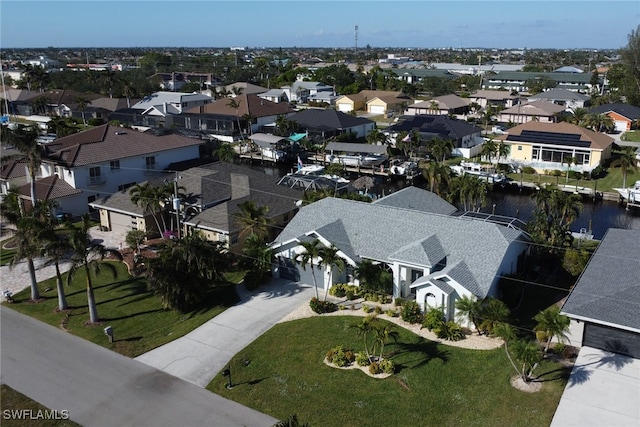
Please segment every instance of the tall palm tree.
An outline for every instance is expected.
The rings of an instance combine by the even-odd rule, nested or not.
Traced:
[[[510,145],[506,144],[505,144],[504,140],[500,140],[497,145],[496,152],[495,152],[498,158],[498,163],[500,159],[505,158],[509,155],[510,151]]]
[[[317,282],[315,275],[314,260],[319,258],[321,253],[321,245],[319,239],[315,239],[311,241],[304,241],[300,242],[300,247],[301,245],[304,251],[295,255],[294,261],[298,264],[302,266],[305,271],[308,264],[309,265],[313,279],[316,297],[319,300],[319,295],[318,291]]]
[[[568,181],[571,169],[571,165],[573,164],[577,164],[577,160],[576,158],[571,156],[567,157],[563,156],[562,163],[566,163],[567,164],[567,168],[565,184],[568,184]]]
[[[432,153],[434,160],[439,161],[441,160],[444,163],[446,156],[451,154],[451,153],[455,148],[455,144],[453,140],[448,138],[443,138],[435,137],[429,141],[430,152]]]
[[[230,143],[222,143],[213,153],[220,161],[229,163],[233,163],[234,158],[236,157],[236,153],[233,147]]]
[[[492,333],[505,341],[504,347],[507,357],[511,365],[524,382],[528,382],[532,379],[532,375],[540,360],[540,356],[538,350],[538,346],[532,342],[517,339],[514,327],[504,322],[499,322],[494,329]],[[520,365],[516,364],[518,361]]]
[[[265,205],[257,205],[254,201],[248,200],[238,205],[240,212],[233,215],[235,222],[240,228],[240,236],[243,237],[253,234],[257,234],[262,238],[266,238],[269,234],[269,228],[271,221],[267,216],[269,211],[269,207]]]
[[[117,277],[117,270],[113,264],[102,262],[107,255],[122,261],[122,256],[119,251],[111,249],[107,249],[104,245],[95,243],[89,233],[91,225],[90,215],[86,214],[82,217],[82,223],[77,227],[68,223],[67,230],[69,233],[69,242],[72,250],[71,257],[71,266],[67,278],[67,284],[70,285],[77,272],[82,270],[86,276],[87,296],[87,300],[90,318],[90,323],[97,323],[99,320],[93,286],[92,275],[99,275],[104,267],[111,272],[114,278]]]
[[[374,145],[383,144],[381,145],[386,145],[388,139],[387,135],[378,129],[374,128],[370,130],[366,136],[366,139],[367,143]]]
[[[242,253],[245,257],[245,264],[250,268],[260,275],[264,274],[271,267],[274,257],[273,251],[258,234],[252,234],[247,237],[244,243],[242,250]]]
[[[320,250],[320,261],[319,265],[324,267],[328,269],[329,273],[329,284],[325,288],[325,294],[324,299],[326,300],[329,288],[333,283],[333,271],[336,267],[340,272],[344,271],[346,265],[344,259],[338,255],[339,249],[333,245],[327,247],[322,247]]]
[[[458,313],[457,313],[460,318],[464,318],[470,320],[473,324],[478,334],[478,335],[482,335],[478,326],[478,320],[481,315],[482,305],[481,301],[474,297],[470,297],[465,295],[459,299],[455,301],[455,307]]]
[[[483,157],[487,158],[487,159],[490,164],[497,150],[497,146],[496,142],[492,139],[488,139],[490,140],[484,142],[482,147],[481,154]]]
[[[82,117],[84,126],[88,126],[85,117],[85,111],[87,107],[91,102],[85,98],[81,96],[76,96],[75,101],[77,105],[78,110],[82,111],[81,112]]]
[[[137,91],[136,89],[130,81],[124,79],[123,84],[123,96],[126,98],[127,102],[127,107],[131,109],[131,99],[137,96]]]
[[[547,338],[546,343],[543,351],[547,354],[552,338],[555,337],[561,342],[566,339],[566,334],[569,329],[570,323],[570,319],[566,316],[560,314],[560,309],[557,305],[553,305],[535,315],[534,320],[538,323],[534,328],[535,331],[543,332]]]
[[[15,232],[13,237],[17,243],[16,252],[9,264],[9,268],[14,268],[20,261],[26,260],[30,282],[31,294],[31,300],[37,302],[40,297],[36,277],[34,259],[40,255],[41,251],[40,240],[43,229],[43,224],[35,213],[37,205],[30,212],[26,212],[20,203],[19,197],[15,191],[10,191],[4,198],[1,205],[2,213],[3,217],[11,224],[15,227]]]
[[[364,342],[365,353],[369,361],[373,360],[372,359],[371,351],[370,351],[368,339],[369,334],[374,331],[374,326],[373,324],[377,319],[375,314],[370,314],[365,317],[358,323],[352,325],[351,328],[356,329],[356,337],[362,337]]]
[[[383,360],[384,345],[391,339],[395,341],[399,337],[399,333],[396,329],[394,324],[389,322],[385,322],[384,324],[378,324],[374,329],[374,335],[376,343],[380,346],[380,352],[378,360]]]
[[[158,218],[162,211],[161,202],[165,200],[169,195],[166,188],[160,189],[152,185],[148,182],[136,185],[129,190],[130,197],[133,204],[142,208],[145,214],[151,214],[156,224],[158,232],[162,233],[163,229]],[[164,216],[162,216],[163,223],[164,225]],[[166,231],[166,224],[163,230]]]
[[[38,132],[32,127],[19,126],[16,130],[9,130],[8,135],[8,142],[13,145],[17,151],[27,159],[27,165],[29,176],[30,191],[32,206],[36,204],[35,184],[37,175],[45,153],[45,149],[37,142]]]
[[[447,166],[441,163],[437,162],[431,162],[423,171],[423,175],[427,181],[429,186],[429,190],[434,193],[440,195],[443,187],[446,186],[450,176],[451,169]]]
[[[241,126],[240,121],[239,109],[241,104],[241,101],[236,100],[235,98],[231,98],[227,103],[226,105],[231,108],[235,110],[237,123],[238,127],[238,132],[239,130],[241,140],[244,141],[244,137],[243,135]]]
[[[627,188],[627,174],[630,170],[634,172],[637,172],[637,167],[640,162],[636,159],[635,154],[635,147],[623,147],[622,151],[618,152],[618,157],[610,163],[610,167],[620,167],[622,172],[623,180],[623,188]]]

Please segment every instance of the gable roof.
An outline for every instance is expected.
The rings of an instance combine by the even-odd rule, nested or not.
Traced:
[[[382,205],[438,214],[445,215],[450,215],[456,212],[457,208],[445,200],[434,193],[419,188],[414,186],[409,186],[385,196],[374,201],[371,203]]]
[[[489,100],[501,101],[508,99],[515,99],[519,98],[519,95],[512,95],[510,91],[504,90],[477,90],[470,95],[470,98],[483,98]]]
[[[231,92],[241,90],[241,95],[254,94],[259,94],[267,91],[268,89],[257,85],[246,82],[235,82],[235,83],[224,86],[224,90]]]
[[[570,317],[580,319],[633,331],[640,332],[640,317],[638,307],[640,307],[640,258],[636,255],[640,253],[640,230],[631,230],[610,228],[605,235],[560,311]]]
[[[409,132],[416,130],[423,134],[428,134],[445,139],[451,139],[458,140],[466,136],[482,132],[480,128],[465,121],[452,118],[445,115],[435,115],[421,114],[412,116],[402,116],[398,122],[385,129],[385,133],[399,133],[404,131]]]
[[[159,91],[144,97],[130,108],[137,109],[146,110],[154,106],[162,105],[165,103],[177,103],[190,102],[204,100],[212,100],[211,96],[200,94],[164,91]]]
[[[464,261],[471,279],[463,280],[466,275],[459,273],[460,283],[479,297],[484,297],[491,288],[510,245],[522,237],[522,232],[495,224],[462,217],[447,216],[377,204],[332,198],[326,198],[303,207],[277,238],[274,242],[275,246],[293,241],[304,235],[314,232],[323,236],[341,250],[353,252],[357,257],[386,262],[392,262],[391,255],[413,261],[426,260],[430,262],[446,254],[447,270]],[[342,227],[339,232],[331,232],[338,224]]]
[[[244,94],[244,93],[233,98],[222,98],[206,105],[193,107],[185,111],[186,113],[201,114],[213,114],[230,116],[235,117],[250,114],[256,118],[277,115],[288,114],[294,111],[287,103],[276,103],[261,97],[255,94]],[[229,105],[233,99],[238,105],[238,111]]]
[[[586,145],[590,148],[599,149],[604,149],[611,145],[614,141],[613,137],[597,132],[595,132],[567,122],[551,123],[546,123],[531,121],[508,129],[507,134],[497,138],[511,143],[524,142],[532,142],[527,138],[532,138],[539,139],[541,143],[563,145],[562,141],[556,141],[556,135],[564,137],[566,135],[573,135],[575,143]]]
[[[470,99],[460,97],[454,94],[448,94],[450,95],[445,95],[434,98],[434,101],[438,103],[440,109],[445,109],[447,110],[456,109],[468,106],[470,102]]]
[[[26,167],[28,164],[28,160],[22,158],[5,161],[3,160],[0,164],[0,179],[7,180],[15,178],[23,177],[27,177]]]
[[[82,191],[73,187],[62,179],[55,175],[50,176],[35,181],[35,195],[37,200],[53,200],[73,195],[82,193]],[[20,186],[17,191],[22,197],[31,197],[30,189],[30,185],[28,182],[27,184]]]
[[[291,115],[288,119],[295,122],[303,128],[309,128],[313,129],[320,128],[336,130],[340,130],[347,129],[366,124],[375,123],[367,118],[357,117],[335,110],[315,109],[307,109]]]
[[[537,101],[532,101],[522,104],[518,104],[499,112],[500,115],[509,114],[513,114],[544,117],[556,115],[564,111],[567,107],[543,100],[535,100]]]
[[[135,130],[122,128],[106,124],[86,131],[60,138],[46,145],[47,152],[46,158],[68,167],[82,166],[135,156],[140,156],[185,147],[201,145],[203,141],[182,136],[173,133],[157,136],[150,133],[143,133]]]
[[[640,119],[640,107],[635,106],[627,104],[619,103],[612,103],[608,104],[604,104],[590,109],[590,112],[604,114],[610,112],[614,112],[630,120],[635,120]]]

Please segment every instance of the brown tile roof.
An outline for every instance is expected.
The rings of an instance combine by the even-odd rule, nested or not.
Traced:
[[[24,177],[27,175],[25,166],[29,163],[23,159],[15,159],[8,161],[3,161],[0,165],[0,179],[6,180],[20,177]]]
[[[295,111],[286,103],[277,103],[261,98],[254,94],[242,94],[233,98],[239,105],[237,114],[241,117],[249,113],[255,117],[261,117],[291,113]],[[230,98],[223,98],[211,103],[201,106],[194,107],[186,111],[186,113],[203,114],[213,114],[226,115],[236,117],[236,110],[228,105],[233,100]]]
[[[509,137],[513,135],[521,135],[522,131],[532,131],[552,133],[575,134],[580,135],[580,140],[590,142],[590,148],[600,149],[604,149],[608,147],[614,142],[613,138],[605,134],[595,132],[567,122],[553,123],[545,123],[532,121],[514,127],[509,129],[507,135],[502,138],[498,138],[509,142]]]
[[[83,192],[81,190],[73,188],[72,186],[56,175],[53,175],[36,181],[35,186],[35,193],[37,200],[54,200]],[[18,188],[18,192],[21,196],[31,198],[30,187],[28,183]]]
[[[532,116],[552,116],[564,111],[567,107],[547,101],[534,101],[518,105],[517,105],[501,111],[499,114],[516,114]]]
[[[52,160],[69,167],[81,166],[148,154],[189,146],[200,145],[203,141],[189,138],[175,134],[169,134],[161,136],[113,126],[107,124],[79,133],[60,138],[47,145],[48,151],[46,157]]]

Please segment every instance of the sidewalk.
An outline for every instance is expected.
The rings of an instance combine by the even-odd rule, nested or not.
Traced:
[[[233,356],[301,305],[307,303],[315,294],[314,287],[281,279],[270,282],[252,293],[241,291],[242,287],[238,288],[241,301],[185,336],[139,356],[136,360],[199,386],[204,387],[223,369]]]

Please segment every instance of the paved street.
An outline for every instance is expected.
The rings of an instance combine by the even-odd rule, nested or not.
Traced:
[[[192,384],[47,325],[2,306],[0,313],[2,329],[1,334],[1,382],[52,409],[69,411],[71,419],[87,427],[151,426],[155,427],[198,426],[232,427],[237,426],[272,426],[277,420],[219,396]]]

